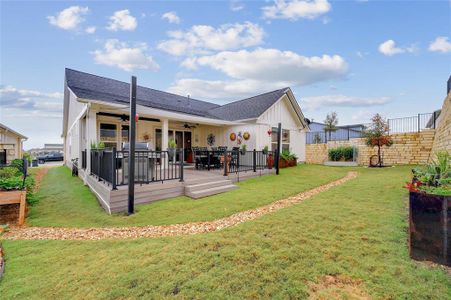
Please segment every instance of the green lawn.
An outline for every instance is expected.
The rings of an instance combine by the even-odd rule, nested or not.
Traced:
[[[170,224],[212,220],[230,215],[234,213],[264,205],[308,189],[321,185],[344,176],[347,170],[336,168],[332,169],[322,166],[301,165],[295,168],[281,170],[281,175],[262,176],[239,183],[239,189],[229,192],[197,200],[186,197],[179,197],[150,204],[137,206],[135,215],[128,217],[123,214],[109,215],[101,208],[95,197],[79,178],[72,177],[68,168],[64,167],[52,168],[45,177],[37,194],[40,203],[31,208],[27,223],[34,226],[83,227],[150,225]]]
[[[327,275],[349,278],[362,283],[352,288],[351,292],[341,291],[344,299],[348,299],[360,291],[376,299],[451,299],[451,277],[439,268],[427,267],[409,260],[407,244],[407,191],[401,187],[410,175],[409,166],[383,169],[359,169],[359,177],[296,205],[229,229],[213,233],[193,236],[150,239],[103,241],[4,241],[7,263],[6,275],[0,283],[1,299],[130,299],[137,298],[152,299],[169,298],[176,295],[182,298],[234,299],[249,298],[308,298],[310,285]],[[319,291],[325,300],[332,298],[337,294],[326,289]],[[308,174],[317,168],[308,166],[292,172],[304,172]],[[323,177],[337,169],[322,169]],[[300,176],[296,178],[300,182],[305,179]],[[286,188],[282,183],[278,188]]]

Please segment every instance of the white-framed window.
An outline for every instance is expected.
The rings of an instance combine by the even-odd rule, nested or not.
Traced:
[[[281,145],[281,151],[284,150],[290,150],[290,130],[282,128]],[[271,147],[272,151],[276,151],[277,149],[277,139],[278,135],[277,133],[278,129],[277,127],[273,127],[271,131],[272,131],[271,136]]]

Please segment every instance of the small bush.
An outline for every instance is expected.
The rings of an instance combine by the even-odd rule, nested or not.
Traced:
[[[348,161],[352,161],[354,157],[354,151],[353,147],[349,146],[348,147],[342,146],[339,147],[331,149],[330,148],[328,152],[329,160],[334,161],[342,161],[340,160]]]
[[[286,161],[288,161],[297,160],[297,156],[293,153],[292,153],[288,150],[282,150],[281,155],[280,153],[280,158]]]
[[[2,167],[4,168],[0,168],[0,177],[1,179],[5,178],[9,178],[22,175],[21,174],[21,172],[15,167]]]

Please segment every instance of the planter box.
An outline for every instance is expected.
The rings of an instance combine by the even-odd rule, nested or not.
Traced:
[[[325,160],[324,165],[329,166],[338,166],[345,167],[358,166],[357,162],[349,161],[326,161]]]
[[[409,203],[409,227],[410,255],[413,259],[420,260],[426,260],[445,265],[451,266],[451,196],[441,196],[422,193],[410,192]]]
[[[279,168],[285,168],[295,166],[297,165],[297,161],[295,160],[293,160],[287,161],[283,159],[279,159]]]
[[[14,191],[0,191],[0,206],[5,206],[18,205],[18,218],[17,225],[23,225],[24,223],[26,212],[26,191],[12,190]],[[7,221],[8,217],[6,215],[0,214],[0,225],[3,221]],[[1,212],[8,214],[10,210],[5,209]]]

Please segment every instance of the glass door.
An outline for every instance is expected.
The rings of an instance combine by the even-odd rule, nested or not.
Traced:
[[[177,147],[175,148],[180,149],[184,147],[183,140],[183,131],[175,131],[175,140]],[[176,160],[179,161],[181,160],[181,156],[180,153],[177,153],[177,155]]]

